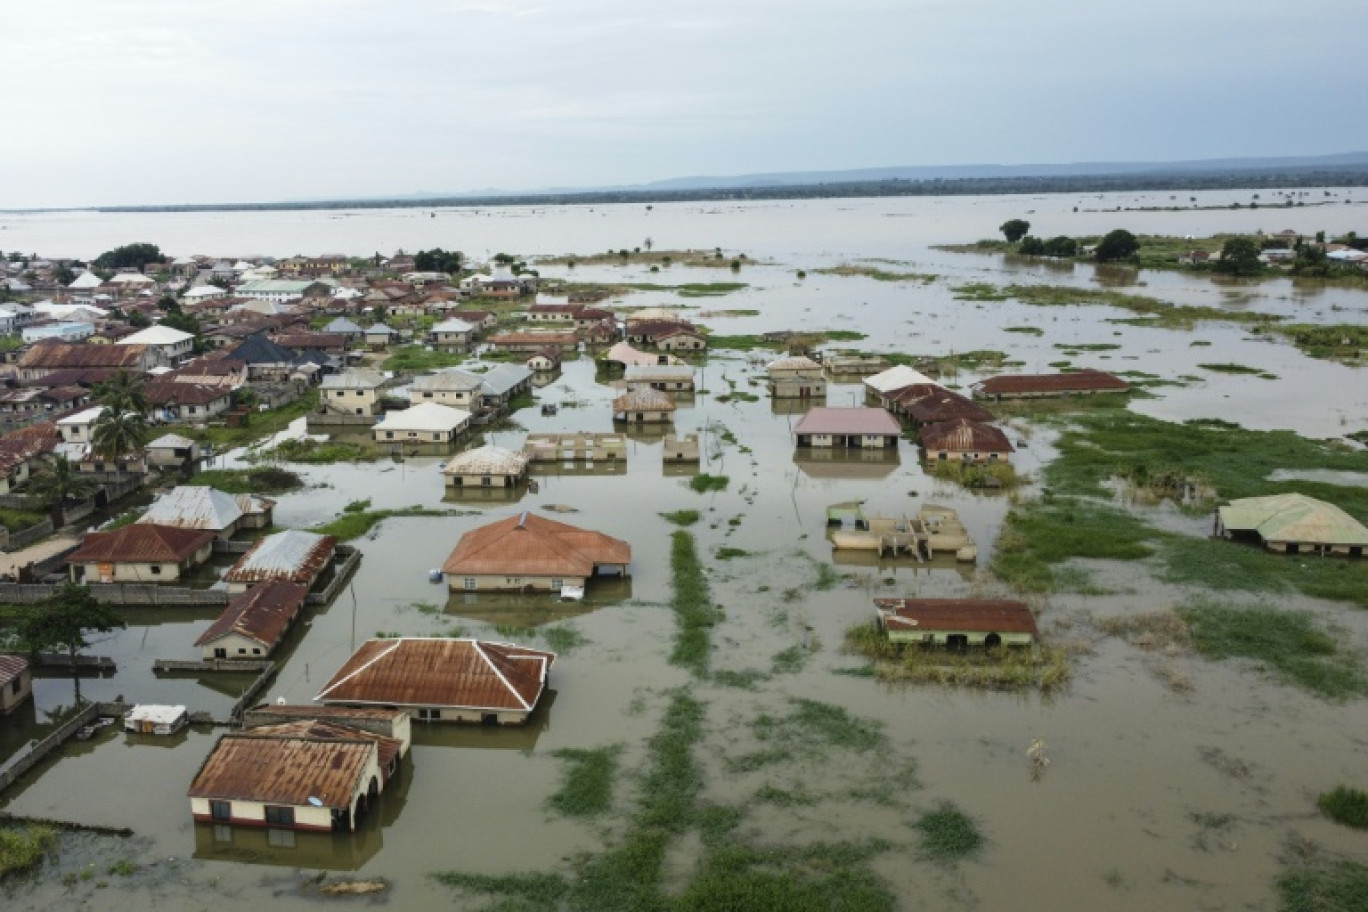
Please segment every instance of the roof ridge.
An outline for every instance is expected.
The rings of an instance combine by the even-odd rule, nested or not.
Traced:
[[[484,650],[483,645],[479,641],[471,639],[472,646],[505,686],[511,691],[522,705],[523,709],[531,711],[532,707],[528,703],[519,690],[511,684],[502,671]]]
[[[340,679],[313,698],[316,700],[320,699],[330,691],[345,683],[367,669],[376,662],[398,649],[405,638],[398,638],[386,649],[382,649],[372,658],[350,674]]]

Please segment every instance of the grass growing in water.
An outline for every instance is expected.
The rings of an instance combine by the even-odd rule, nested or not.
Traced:
[[[1309,613],[1258,606],[1246,608],[1207,602],[1196,602],[1178,610],[1188,625],[1194,649],[1212,659],[1245,658],[1259,661],[1283,680],[1323,697],[1339,699],[1368,692],[1368,680],[1353,656],[1340,649],[1336,639],[1318,625]]]
[[[1284,591],[1299,591],[1312,597],[1349,602],[1368,609],[1368,566],[1362,562],[1308,555],[1278,555],[1252,544],[1214,539],[1192,539],[1176,537],[1166,537],[1162,550],[1163,562],[1158,574],[1164,581],[1204,586],[1217,592],[1238,591],[1273,593]]]
[[[244,493],[273,494],[282,493],[302,487],[304,482],[299,475],[286,469],[274,467],[258,467],[249,469],[223,469],[200,471],[191,478],[193,484],[210,486],[227,493],[238,494]]]
[[[56,840],[56,833],[52,828],[43,826],[25,826],[0,828],[0,880],[11,874],[21,873],[36,867],[53,847]]]
[[[1323,793],[1318,797],[1317,805],[1326,816],[1338,823],[1358,829],[1368,829],[1368,792],[1341,785],[1329,792]]]
[[[813,269],[814,273],[850,277],[859,276],[885,282],[893,282],[916,281],[928,284],[936,280],[937,275],[911,272],[895,272],[868,265],[843,263],[836,266]]]
[[[1091,558],[1131,560],[1147,557],[1154,552],[1149,542],[1157,534],[1142,522],[1125,511],[1102,504],[1070,498],[1053,498],[1020,504],[1008,512],[992,563],[992,570],[1001,579],[1019,590],[1029,592],[1052,592],[1058,584],[1055,566],[1073,558]]]
[[[676,285],[645,283],[624,283],[625,287],[636,290],[659,291],[672,291],[684,298],[712,297],[721,296],[750,287],[747,283],[737,282],[714,282],[712,283],[688,283]]]
[[[973,820],[953,805],[946,802],[934,810],[923,813],[912,826],[920,835],[920,851],[923,858],[942,863],[951,863],[960,861],[978,854],[983,848],[984,840]]]
[[[679,510],[667,513],[659,514],[668,521],[682,527],[692,526],[698,522],[701,517],[699,510],[688,509],[686,510]]]
[[[379,447],[365,446],[355,442],[331,440],[321,441],[310,438],[284,440],[271,449],[252,453],[253,461],[266,460],[308,464],[332,464],[344,462],[374,462],[385,454]]]
[[[1368,907],[1368,865],[1351,861],[1308,861],[1282,874],[1277,881],[1281,912],[1359,912]]]
[[[706,473],[701,473],[692,477],[689,482],[690,489],[698,493],[703,493],[721,491],[726,489],[730,480],[728,476],[716,476]]]
[[[548,799],[548,807],[563,815],[573,817],[593,817],[606,812],[611,807],[613,788],[617,773],[620,749],[615,746],[593,749],[564,748],[552,751],[551,755],[564,763],[560,788]]]
[[[384,362],[384,366],[386,370],[420,372],[449,367],[458,367],[470,360],[467,354],[437,349],[429,351],[424,345],[409,345],[392,348]]]
[[[1067,685],[1073,676],[1068,651],[1049,645],[1041,645],[1033,649],[1002,649],[956,653],[941,649],[926,649],[914,644],[895,644],[870,624],[863,623],[847,631],[845,642],[846,650],[871,659],[874,676],[880,680],[997,690],[1019,690],[1038,689],[1045,692],[1057,690]]]
[[[813,753],[825,748],[839,747],[862,753],[884,746],[886,739],[879,723],[852,716],[841,707],[803,698],[790,698],[791,711],[785,716],[774,716],[764,712],[756,717],[752,726],[758,740],[792,750]]]
[[[707,676],[711,643],[711,628],[718,618],[711,601],[710,590],[698,558],[693,537],[687,532],[679,531],[672,534],[671,562],[673,594],[672,605],[676,619],[676,634],[669,660],[672,664],[688,669],[696,677],[703,678]]]
[[[397,517],[438,517],[470,515],[470,511],[439,510],[417,506],[413,506],[408,508],[346,512],[333,521],[314,527],[310,530],[320,534],[336,536],[340,541],[348,541],[365,535],[384,520]]]
[[[552,626],[541,630],[541,638],[551,650],[557,653],[564,653],[589,643],[588,638],[575,628],[563,626]]]

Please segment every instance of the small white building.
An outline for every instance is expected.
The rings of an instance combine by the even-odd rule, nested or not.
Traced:
[[[183,705],[140,704],[135,706],[124,716],[124,727],[126,731],[142,734],[171,735],[179,731],[189,723],[187,707]]]
[[[158,351],[164,363],[179,364],[193,355],[194,335],[167,326],[155,325],[128,336],[114,343],[120,345],[145,345]]]
[[[385,443],[396,442],[419,443],[450,443],[468,428],[472,417],[471,412],[429,402],[425,402],[400,411],[389,412],[373,428],[374,441]]]

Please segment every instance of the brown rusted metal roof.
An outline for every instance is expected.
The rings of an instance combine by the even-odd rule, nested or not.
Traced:
[[[922,395],[900,395],[905,391],[899,391],[893,397],[897,406],[916,422],[924,424],[963,418],[973,421],[991,421],[994,417],[992,412],[959,393],[940,388]]]
[[[344,740],[308,738],[262,737],[244,732],[223,735],[217,743],[197,773],[187,794],[191,797],[225,800],[246,800],[276,805],[305,806],[314,797],[326,808],[349,808],[353,795],[367,786],[361,780],[370,757],[379,755],[376,742],[367,738]]]
[[[297,720],[256,726],[244,730],[242,734],[265,738],[292,738],[339,741],[372,741],[377,745],[381,770],[386,770],[394,759],[402,754],[404,742],[324,718],[302,718]],[[325,709],[316,706],[315,711]]]
[[[924,425],[919,434],[920,443],[928,450],[941,450],[957,452],[990,452],[1009,453],[1015,451],[1005,433],[997,427],[983,423],[963,419]]]
[[[472,576],[492,575],[513,576],[586,577],[592,575],[597,564],[625,565],[631,561],[631,546],[626,542],[600,533],[582,529],[530,513],[524,513],[469,531],[463,535],[442,567],[445,573]]]
[[[262,703],[252,707],[250,711],[258,711],[270,715],[329,720],[341,720],[352,719],[390,722],[405,712],[401,710],[367,706],[362,707]]]
[[[495,711],[500,710],[531,711],[543,692],[555,654],[508,644],[453,638],[399,638],[368,641],[342,666],[315,699],[324,703],[366,703],[398,706],[447,707]]]
[[[666,393],[649,387],[640,387],[614,399],[612,405],[613,412],[654,411],[675,411],[677,407],[673,397]]]
[[[28,669],[28,663],[26,659],[17,655],[0,655],[0,686],[8,685]]]
[[[882,408],[850,407],[814,407],[796,424],[794,434],[873,435],[898,436],[902,429],[897,420]]]
[[[122,563],[183,561],[213,541],[215,532],[149,524],[136,523],[110,532],[91,532],[87,534],[81,546],[65,558],[69,564],[99,562]]]
[[[975,392],[986,395],[1088,391],[1110,390],[1119,391],[1129,390],[1130,386],[1127,382],[1109,373],[1093,369],[1082,369],[1067,373],[1032,375],[1004,375],[986,379],[974,385]]]
[[[227,635],[236,634],[270,647],[277,643],[304,602],[308,591],[305,586],[285,581],[272,581],[252,588],[231,600],[221,615],[195,642],[194,646],[204,646]]]
[[[1038,634],[1034,616],[1024,602],[1007,600],[932,598],[916,598],[898,599],[874,599],[885,628],[891,630],[960,631]]]
[[[336,537],[298,530],[288,530],[260,538],[223,577],[226,582],[258,583],[274,580],[282,580],[309,585],[332,559],[337,542]]]
[[[146,384],[144,392],[150,405],[207,405],[216,401],[230,398],[231,392],[227,387],[216,385],[203,385],[191,382],[184,382],[159,380]]]
[[[138,344],[126,345],[93,345],[46,342],[36,344],[19,359],[18,365],[20,369],[47,369],[122,368],[138,368],[147,346]]]

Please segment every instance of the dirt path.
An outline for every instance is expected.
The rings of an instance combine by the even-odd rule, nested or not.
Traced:
[[[45,540],[16,552],[0,553],[0,575],[17,576],[19,568],[41,560],[79,543],[80,539],[69,535],[61,535]]]

